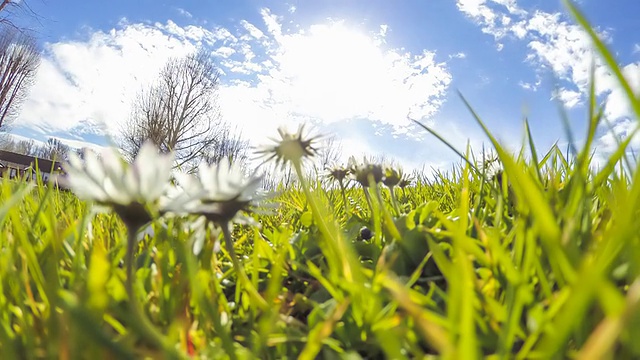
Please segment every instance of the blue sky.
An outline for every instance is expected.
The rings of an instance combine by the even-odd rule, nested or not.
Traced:
[[[213,53],[222,71],[219,103],[225,120],[237,127],[255,145],[267,142],[281,124],[293,129],[300,122],[312,123],[317,132],[337,136],[344,155],[385,154],[410,168],[446,167],[457,159],[454,154],[408,120],[408,116],[429,124],[462,150],[468,141],[478,150],[486,140],[457,95],[460,90],[502,142],[515,149],[521,143],[524,115],[528,117],[538,146],[545,149],[564,138],[557,105],[565,105],[579,140],[586,126],[584,103],[591,57],[589,41],[567,14],[559,0],[312,1],[133,1],[34,1],[29,3],[40,17],[39,21],[24,20],[36,30],[45,54],[36,82],[13,130],[15,134],[43,140],[52,135],[78,147],[87,143],[105,145],[126,119],[135,93],[150,83],[167,58],[188,53],[203,45]],[[640,25],[632,14],[640,14],[640,3],[636,0],[598,1],[582,0],[579,5],[614,51],[631,82],[640,89]],[[600,101],[607,101],[607,113],[618,135],[627,133],[635,123],[627,118],[628,111],[619,90],[606,68],[599,63],[596,71]],[[612,149],[614,136],[601,131],[596,145],[602,155]]]

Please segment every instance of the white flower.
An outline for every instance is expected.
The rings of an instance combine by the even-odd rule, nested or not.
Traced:
[[[114,209],[126,223],[139,226],[150,220],[145,207],[157,201],[165,190],[171,171],[174,159],[172,154],[159,154],[157,149],[151,142],[145,142],[132,164],[127,163],[115,148],[107,148],[99,154],[92,151],[85,151],[83,160],[72,152],[69,157],[69,161],[64,167],[66,175],[58,178],[59,184],[73,191],[79,198],[91,201]]]
[[[278,144],[274,145],[264,146],[256,152],[266,158],[263,162],[268,162],[274,158],[276,165],[281,164],[283,169],[287,162],[300,163],[303,159],[312,157],[317,154],[317,149],[312,145],[320,139],[320,136],[314,136],[304,135],[304,125],[300,125],[297,132],[292,134],[288,132],[285,128],[281,127],[278,130],[280,136],[280,140],[276,139],[270,139]]]
[[[257,193],[261,178],[254,173],[246,178],[241,167],[236,163],[231,163],[225,158],[216,165],[201,164],[198,170],[198,176],[179,172],[174,175],[183,192],[168,200],[164,210],[178,213],[183,212],[205,216],[209,220],[219,224],[229,220],[252,221],[246,218],[236,216],[241,211],[249,210],[257,200],[263,198]]]
[[[502,165],[500,160],[497,156],[493,156],[488,158],[483,161],[477,161],[477,167],[481,174],[483,174],[488,179],[492,179],[496,176],[503,171]]]
[[[137,241],[141,241],[147,236],[151,238],[155,237],[155,231],[152,225],[150,224],[144,228],[139,231],[137,235]],[[168,229],[167,225],[161,222],[160,226],[166,230],[167,229]]]
[[[197,256],[199,255],[204,247],[207,236],[207,230],[210,230],[211,237],[215,239],[213,249],[214,254],[220,252],[220,242],[219,240],[220,230],[213,227],[213,224],[207,220],[204,216],[199,216],[196,220],[188,223],[188,227],[187,231],[191,232],[191,238],[193,242],[192,247],[193,254]]]

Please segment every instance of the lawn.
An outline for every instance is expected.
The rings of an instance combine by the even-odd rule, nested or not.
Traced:
[[[144,149],[132,165],[114,156],[71,162],[65,192],[39,183],[0,180],[0,351],[6,359],[60,358],[67,359],[201,358],[206,359],[381,359],[426,358],[611,359],[640,358],[640,229],[640,175],[630,148],[633,131],[601,165],[592,163],[592,144],[597,130],[606,127],[591,84],[587,134],[571,134],[582,141],[567,148],[536,149],[527,122],[523,149],[513,154],[502,147],[469,104],[470,115],[482,126],[494,147],[495,158],[480,152],[450,147],[460,155],[460,162],[450,170],[411,179],[397,168],[357,161],[308,177],[303,164],[313,159],[315,138],[303,132],[282,134],[280,141],[263,149],[263,157],[297,173],[296,185],[265,193],[258,189],[260,179],[227,162],[202,170],[199,177],[170,172],[171,158]],[[627,94],[637,122],[640,118],[640,102],[621,74],[616,62],[577,10],[569,5],[576,19],[590,35],[600,55]],[[445,143],[447,136],[416,124]]]

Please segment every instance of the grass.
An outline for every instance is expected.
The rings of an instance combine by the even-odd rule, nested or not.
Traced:
[[[498,143],[468,103],[469,110],[491,140],[503,170],[492,177],[479,166],[483,156],[451,147],[464,159],[449,172],[436,173],[433,181],[420,180],[405,188],[394,188],[394,197],[382,184],[366,187],[354,184],[344,189],[306,178],[294,162],[300,180],[297,188],[285,189],[269,201],[279,205],[270,215],[253,215],[262,226],[235,226],[231,231],[209,228],[203,233],[193,230],[194,217],[158,217],[152,221],[153,235],[144,235],[135,245],[132,290],[145,322],[132,318],[126,273],[127,229],[115,214],[94,214],[92,207],[71,194],[42,185],[2,180],[0,186],[0,352],[9,359],[62,358],[197,358],[328,359],[425,358],[470,359],[484,356],[496,359],[597,359],[640,358],[640,314],[637,310],[640,299],[640,173],[628,157],[630,138],[622,139],[618,148],[598,170],[591,162],[595,134],[604,122],[591,82],[588,128],[583,147],[568,155],[555,145],[544,153],[535,148],[528,124],[522,151],[513,156]],[[640,103],[619,71],[616,62],[577,9],[567,1],[569,9],[591,37],[601,55],[626,92],[636,120],[640,118]],[[236,258],[225,247],[216,252],[215,239],[231,239]],[[194,242],[204,236],[202,248],[194,253]],[[159,339],[149,335],[148,322]],[[446,138],[426,129],[446,143]],[[235,258],[244,270],[238,273]]]

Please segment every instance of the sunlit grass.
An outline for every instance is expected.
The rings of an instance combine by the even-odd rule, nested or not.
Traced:
[[[527,122],[525,142],[519,154],[511,154],[496,141],[470,104],[465,103],[492,143],[500,167],[490,168],[484,155],[449,145],[462,159],[451,170],[411,180],[387,169],[355,164],[332,175],[331,181],[308,177],[301,169],[302,158],[314,155],[301,132],[288,137],[289,144],[268,149],[283,166],[291,167],[299,179],[295,187],[281,189],[266,202],[277,205],[266,214],[248,213],[256,222],[230,227],[227,218],[209,225],[195,214],[154,214],[150,232],[132,234],[115,213],[97,213],[72,193],[38,183],[4,180],[0,182],[0,349],[4,358],[228,358],[235,359],[328,358],[420,358],[435,354],[449,359],[496,358],[572,359],[640,358],[640,313],[640,222],[640,173],[626,156],[630,140],[625,137],[604,165],[596,168],[591,162],[595,133],[605,120],[596,104],[593,82],[585,145],[570,156],[557,147],[536,150]],[[582,16],[569,4],[578,22],[585,27],[628,96],[636,119],[640,119],[640,105],[605,46],[601,44]],[[446,143],[446,136],[425,128]],[[131,309],[131,296],[141,309]]]

